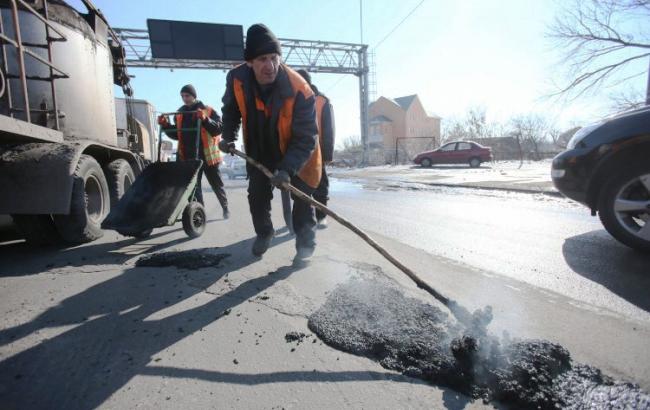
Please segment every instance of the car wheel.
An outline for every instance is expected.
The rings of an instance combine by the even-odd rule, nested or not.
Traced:
[[[478,168],[481,164],[481,162],[479,158],[471,158],[469,162],[469,166],[472,168]]]
[[[430,159],[428,158],[423,158],[425,159],[421,160],[421,166],[425,168],[431,167],[432,163]]]
[[[637,164],[606,181],[600,194],[598,204],[599,217],[607,231],[618,240],[626,245],[639,250],[650,252],[650,164]]]

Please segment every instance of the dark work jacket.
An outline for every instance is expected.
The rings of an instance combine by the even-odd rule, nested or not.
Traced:
[[[331,162],[333,158],[335,142],[335,124],[333,108],[329,98],[319,91],[316,86],[312,85],[312,89],[316,95],[317,103],[317,116],[319,131],[319,139],[323,164]],[[318,106],[322,104],[322,108],[319,113]],[[320,103],[317,100],[322,99]]]
[[[315,114],[315,99],[313,95],[307,98],[300,92],[296,93],[291,118],[291,136],[283,156],[279,148],[280,135],[278,129],[278,119],[282,107],[286,100],[295,96],[287,71],[289,68],[281,64],[275,82],[263,93],[255,78],[253,70],[244,63],[230,71],[227,76],[226,90],[222,100],[223,128],[222,139],[233,142],[237,140],[239,130],[242,124],[242,116],[236,99],[234,87],[235,79],[242,85],[247,114],[244,139],[247,155],[273,169],[285,170],[292,176],[298,174],[311,157],[318,144],[318,133]],[[257,103],[256,98],[263,102],[266,114]]]
[[[189,160],[195,158],[197,148],[196,144],[197,140],[197,130],[183,131],[182,134],[184,150]],[[202,122],[202,127],[207,130],[210,135],[214,136],[219,135],[222,131],[222,120],[213,108],[211,116]],[[182,129],[186,129],[190,128],[195,129],[197,124],[197,120],[196,113],[188,113],[183,115]],[[194,104],[188,107],[184,105],[179,108],[177,112],[195,111],[207,108],[201,101],[197,100]],[[178,140],[176,124],[163,129],[170,139]],[[199,148],[200,158],[204,160],[204,150]]]

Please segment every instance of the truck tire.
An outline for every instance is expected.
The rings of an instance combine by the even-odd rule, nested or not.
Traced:
[[[125,159],[116,159],[107,165],[104,170],[109,189],[111,211],[116,206],[118,202],[133,183],[135,180],[134,172],[130,164]]]
[[[60,243],[62,239],[57,230],[51,215],[12,215],[12,218],[18,230],[30,245],[41,246],[54,245]]]
[[[190,202],[185,208],[182,217],[182,223],[185,233],[191,238],[195,238],[201,236],[204,232],[207,220],[204,208],[199,202]]]
[[[109,187],[101,167],[94,158],[88,155],[81,155],[74,174],[70,213],[66,215],[54,215],[54,221],[59,233],[65,241],[73,244],[86,243],[102,237],[101,222],[109,212],[110,202]]]

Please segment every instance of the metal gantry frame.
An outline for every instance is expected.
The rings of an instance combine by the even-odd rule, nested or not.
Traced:
[[[357,76],[359,81],[360,115],[361,137],[364,149],[363,164],[367,160],[366,156],[369,130],[368,113],[372,87],[375,81],[370,82],[369,75],[372,71],[369,65],[368,46],[364,44],[290,39],[280,38],[284,62],[295,69],[304,69],[310,72],[336,74],[351,74]],[[230,70],[244,61],[237,62],[220,60],[190,60],[168,59],[153,59],[151,51],[148,30],[141,29],[113,28],[125,50],[126,57],[125,62],[128,67],[140,68],[205,69]]]

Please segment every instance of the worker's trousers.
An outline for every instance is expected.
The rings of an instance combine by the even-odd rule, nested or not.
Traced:
[[[321,180],[319,185],[314,192],[313,196],[315,200],[326,206],[328,202],[329,198],[328,196],[329,192],[329,182],[328,177],[326,173],[325,165],[323,165],[322,170],[322,175]],[[319,221],[325,218],[326,214],[316,208],[316,219]]]
[[[205,175],[211,187],[215,193],[220,204],[223,210],[228,209],[228,203],[224,186],[220,173],[218,164],[213,166],[208,166],[204,163],[197,177],[197,183],[196,200],[203,204],[203,198],[201,185],[203,173]]]
[[[267,236],[273,233],[274,229],[271,218],[271,201],[273,197],[273,187],[268,177],[256,168],[248,165],[249,186],[248,191],[248,198],[250,210],[255,231],[258,236]],[[309,247],[313,248],[315,245],[315,235],[314,228],[316,224],[313,207],[309,204],[292,195],[293,203],[292,218],[294,231],[296,234],[296,248]],[[295,175],[291,180],[292,185],[306,194],[311,196],[314,190]]]

